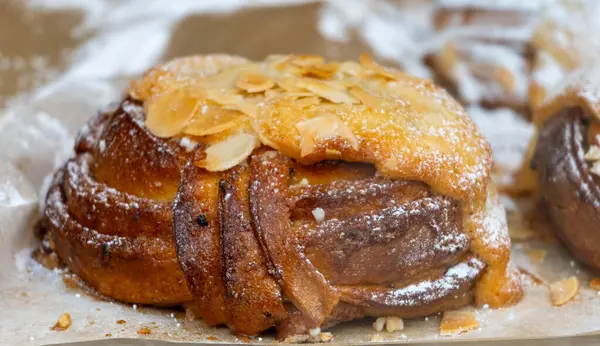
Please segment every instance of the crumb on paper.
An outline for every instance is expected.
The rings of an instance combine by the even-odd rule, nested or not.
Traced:
[[[578,294],[579,286],[579,282],[577,278],[573,276],[569,277],[569,278],[554,282],[549,285],[550,295],[551,301],[554,306],[561,306],[565,304],[574,298]]]
[[[539,263],[543,262],[544,258],[545,259],[547,252],[547,251],[540,249],[533,249],[529,251],[528,252],[528,257],[533,261]]]
[[[378,332],[383,331],[385,326],[385,330],[389,333],[391,333],[395,331],[399,331],[404,329],[404,324],[402,319],[398,317],[392,316],[382,317],[377,318],[373,325],[373,329]]]
[[[56,323],[51,329],[51,330],[58,331],[63,331],[67,329],[71,326],[72,321],[71,317],[69,313],[63,313],[63,314],[59,316]]]
[[[137,331],[137,334],[142,335],[147,335],[151,334],[151,330],[149,328],[145,327],[141,328]]]
[[[596,277],[590,280],[590,285],[589,283],[590,288],[595,290],[600,291],[600,278]]]
[[[112,337],[112,334],[108,333],[104,335],[106,336],[104,337]]]
[[[317,328],[309,330],[309,334],[302,334],[290,336],[286,338],[283,342],[286,343],[307,343],[305,342],[314,343],[320,343],[318,342],[324,343],[332,341],[334,337],[332,333],[328,332],[321,332],[320,328]]]
[[[371,342],[380,342],[384,340],[383,336],[382,336],[379,334],[373,334],[370,339]]]
[[[520,274],[522,278],[526,278],[530,280],[531,282],[532,283],[536,285],[544,284],[544,281],[537,276],[526,269],[521,267],[518,268]]]
[[[212,336],[208,336],[206,339],[210,341],[217,341],[218,339],[217,337],[210,335]]]
[[[447,336],[456,335],[475,329],[479,327],[479,323],[476,318],[473,312],[465,311],[444,311],[443,316],[440,327],[440,335]]]
[[[126,321],[122,319],[120,319],[116,321],[116,323],[121,325],[126,323]]]

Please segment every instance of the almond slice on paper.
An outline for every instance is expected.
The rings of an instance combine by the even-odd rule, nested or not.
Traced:
[[[574,298],[578,294],[579,286],[579,282],[576,277],[572,276],[572,277],[551,283],[549,286],[551,301],[554,306],[560,306],[565,304]]]
[[[259,142],[256,136],[246,133],[241,133],[229,137],[221,142],[213,144],[206,149],[206,159],[194,163],[198,166],[206,169],[209,171],[224,171],[241,163],[250,155]]]
[[[315,148],[316,140],[337,137],[342,137],[347,140],[353,149],[358,150],[359,144],[358,139],[339,117],[336,114],[324,113],[317,117],[302,121],[296,124],[296,127],[299,131],[301,135],[300,145],[301,151],[301,156],[306,156],[314,152]]]
[[[479,327],[479,323],[476,318],[473,312],[463,311],[445,311],[441,322],[440,329],[440,335],[446,336],[455,335],[475,329]]]
[[[192,119],[198,107],[198,99],[192,96],[189,88],[181,88],[168,91],[150,100],[147,104],[146,111],[147,117],[145,123],[147,128],[155,135],[162,138],[171,137],[179,133]]]

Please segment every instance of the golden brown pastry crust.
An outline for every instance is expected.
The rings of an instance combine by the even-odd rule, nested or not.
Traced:
[[[154,69],[132,86],[131,95],[147,101],[125,99],[117,111],[93,119],[77,141],[77,156],[64,166],[65,178],[57,179],[48,197],[46,216],[56,252],[78,275],[105,294],[124,300],[152,304],[192,304],[207,324],[227,324],[237,333],[255,334],[276,324],[282,336],[299,329],[326,326],[365,315],[399,314],[410,317],[463,306],[474,298],[479,305],[503,306],[518,301],[522,292],[509,264],[510,246],[504,216],[489,178],[490,148],[458,104],[432,84],[377,65],[365,57],[361,63],[328,64],[316,57],[274,57],[259,65],[240,58],[207,56],[182,59]],[[119,244],[104,262],[102,251],[83,253],[79,233],[95,238],[96,250]],[[429,289],[414,297],[407,296],[416,283],[427,283]],[[149,276],[156,289],[134,283]],[[83,224],[89,231],[76,233],[69,224]],[[264,77],[274,63],[279,71]],[[420,248],[409,246],[411,239],[418,240]],[[370,226],[379,233],[365,237]],[[332,126],[320,137],[321,125]],[[288,72],[280,64],[291,64]]]

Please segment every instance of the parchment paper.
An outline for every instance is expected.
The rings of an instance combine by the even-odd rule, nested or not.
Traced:
[[[96,340],[124,340],[128,338],[203,343],[239,343],[249,341],[231,335],[227,328],[208,328],[198,321],[187,320],[183,311],[128,305],[101,300],[77,288],[70,288],[63,282],[64,272],[46,270],[30,258],[31,250],[39,245],[32,235],[32,226],[39,212],[40,196],[44,196],[49,174],[71,154],[74,136],[79,128],[86,120],[111,103],[119,100],[128,78],[98,78],[142,70],[155,60],[149,58],[140,63],[127,56],[110,68],[105,66],[97,71],[84,66],[98,66],[102,59],[75,64],[64,79],[14,103],[0,117],[0,342],[13,345],[48,344]],[[435,341],[439,342],[472,340],[550,338],[600,332],[600,297],[588,285],[591,274],[577,264],[569,254],[557,244],[534,239],[514,244],[513,255],[515,264],[530,271],[547,283],[573,275],[578,277],[582,286],[578,297],[563,307],[553,307],[550,302],[547,285],[527,285],[525,299],[516,306],[499,310],[481,309],[475,311],[481,325],[479,329],[454,337],[438,336],[440,317],[405,321],[405,330],[391,334],[374,332],[371,326],[373,318],[343,324],[332,329],[335,344],[367,344],[378,333],[383,343]],[[470,108],[470,113],[491,142],[498,165],[507,173],[518,166],[532,129],[525,121],[508,111],[487,112]],[[358,42],[351,45],[325,44],[323,40],[297,42],[300,52],[310,52],[341,58],[365,50]],[[260,46],[262,36],[251,36],[258,47],[232,43],[227,47],[255,58],[276,52],[277,42],[291,45],[284,32],[275,30],[278,34],[271,45]],[[59,333],[50,329],[64,311],[72,316],[73,323],[68,330]],[[299,7],[302,11],[287,20],[316,26],[310,7]],[[164,56],[192,53],[189,46],[171,40]],[[539,264],[528,257],[530,249],[543,249],[547,251],[545,259]],[[526,204],[503,198],[508,212]],[[204,43],[194,53],[205,49],[215,53],[221,46],[213,42],[214,48]],[[255,343],[272,343],[272,335],[250,340]],[[136,332],[143,327],[151,329],[150,335],[140,335]],[[196,32],[192,27],[185,30],[180,25],[177,30]],[[214,20],[221,24],[228,20],[224,17]],[[120,49],[127,50],[136,49],[123,44]],[[242,33],[231,31],[230,39]],[[289,30],[307,29],[296,26]],[[331,33],[333,29],[320,28]]]

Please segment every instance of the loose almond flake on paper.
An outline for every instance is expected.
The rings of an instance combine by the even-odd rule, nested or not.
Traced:
[[[469,331],[475,329],[479,327],[479,323],[476,318],[473,312],[465,311],[445,311],[441,322],[440,329],[440,335],[446,336],[455,335]]]
[[[590,281],[590,285],[589,283],[590,288],[595,290],[600,291],[600,278],[599,278],[595,277],[597,278],[592,278]]]
[[[554,306],[561,306],[565,304],[574,298],[578,294],[579,288],[579,280],[573,276],[566,279],[554,282],[550,284],[549,288],[551,301]]]

